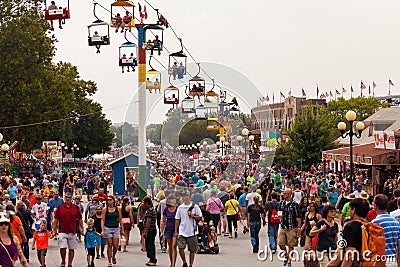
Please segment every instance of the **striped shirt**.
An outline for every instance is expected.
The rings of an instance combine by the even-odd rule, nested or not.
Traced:
[[[386,241],[386,256],[392,255],[396,255],[396,252],[397,242],[400,238],[400,226],[399,222],[388,214],[388,212],[383,212],[377,215],[377,217],[371,222],[381,225],[384,229],[384,233]]]

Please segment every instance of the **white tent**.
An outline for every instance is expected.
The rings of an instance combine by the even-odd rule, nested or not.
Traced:
[[[92,155],[92,158],[96,160],[108,159],[113,158],[113,155],[106,153],[102,154],[96,154]]]

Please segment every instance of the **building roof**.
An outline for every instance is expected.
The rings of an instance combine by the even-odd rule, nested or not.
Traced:
[[[362,133],[360,138],[353,138],[353,144],[368,144],[374,142],[374,138],[373,133],[374,130],[387,131],[396,131],[400,129],[400,107],[392,107],[388,108],[383,108],[379,110],[363,121],[365,125],[365,129]],[[339,137],[336,141],[340,144],[347,145],[349,144],[349,138],[343,138]]]
[[[367,157],[373,157],[381,155],[388,153],[393,152],[393,150],[377,148],[375,148],[375,143],[367,143],[369,144],[355,145],[353,147],[353,155],[363,155]],[[348,155],[350,154],[350,148],[348,147],[343,147],[345,148],[340,148],[324,151],[323,154]]]
[[[130,156],[134,156],[138,158],[139,158],[139,155],[135,153],[131,152],[127,154],[108,163],[109,166],[113,165],[118,162]],[[154,161],[146,158],[146,161],[153,164],[157,162]]]

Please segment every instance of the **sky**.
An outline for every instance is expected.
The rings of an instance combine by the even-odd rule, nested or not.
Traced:
[[[229,95],[238,97],[243,111],[247,112],[256,105],[257,98],[268,95],[271,100],[273,94],[278,102],[280,91],[286,96],[291,88],[292,96],[301,96],[302,87],[309,98],[315,98],[317,83],[321,93],[338,90],[346,89],[345,97],[350,98],[349,88],[352,84],[355,91],[353,95],[360,95],[360,81],[368,87],[373,81],[377,84],[375,95],[387,95],[389,78],[396,85],[391,88],[392,94],[399,94],[400,87],[399,48],[400,2],[396,0],[379,1],[365,0],[338,0],[334,1],[314,0],[293,0],[279,1],[259,0],[247,1],[207,0],[201,1],[167,0],[149,0],[150,4],[159,10],[167,19],[197,62],[203,62],[204,70],[200,75],[211,84],[211,80],[205,73],[209,74],[222,87],[229,91]],[[81,78],[93,80],[97,83],[98,91],[92,98],[102,104],[106,117],[115,123],[126,121],[135,111],[135,95],[138,89],[137,82],[137,73],[122,73],[118,63],[118,48],[125,40],[123,34],[111,32],[111,46],[102,46],[100,54],[96,54],[96,49],[87,45],[87,25],[94,21],[92,1],[70,1],[71,19],[66,22],[63,30],[56,28],[54,34],[58,41],[55,61],[67,61],[77,66]],[[148,123],[163,121],[169,107],[160,102],[161,96],[148,94]],[[180,44],[170,28],[164,32],[164,45],[171,52],[180,51]],[[109,21],[110,14],[98,6],[96,14],[102,20]],[[155,12],[147,5],[148,17],[147,24],[156,21]],[[161,56],[156,56],[164,66],[168,66],[168,54],[165,50]],[[105,0],[97,0],[99,4],[109,8],[113,1]],[[196,74],[192,58],[187,59],[192,65],[189,73]],[[165,71],[161,65],[153,61],[152,66],[161,71]],[[163,75],[163,87],[169,87],[167,75]],[[65,5],[65,0],[58,0],[56,5]],[[128,40],[135,41],[134,37],[128,35]],[[184,84],[172,82],[176,87]],[[181,90],[181,100],[185,96]],[[145,2],[139,1],[143,7]],[[127,106],[132,102],[131,109]],[[363,94],[368,94],[368,88]]]

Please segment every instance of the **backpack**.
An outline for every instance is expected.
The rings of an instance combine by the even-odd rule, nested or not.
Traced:
[[[384,234],[384,228],[378,224],[359,220],[355,220],[363,225],[361,226],[362,234],[362,246],[361,250],[360,257],[366,256],[369,258],[361,258],[360,265],[358,266],[367,267],[385,267],[387,262],[380,260],[385,257],[386,241]]]
[[[270,218],[269,219],[269,223],[273,224],[277,224],[280,223],[280,219],[279,219],[277,211],[278,209],[278,205],[272,205],[272,209]]]

